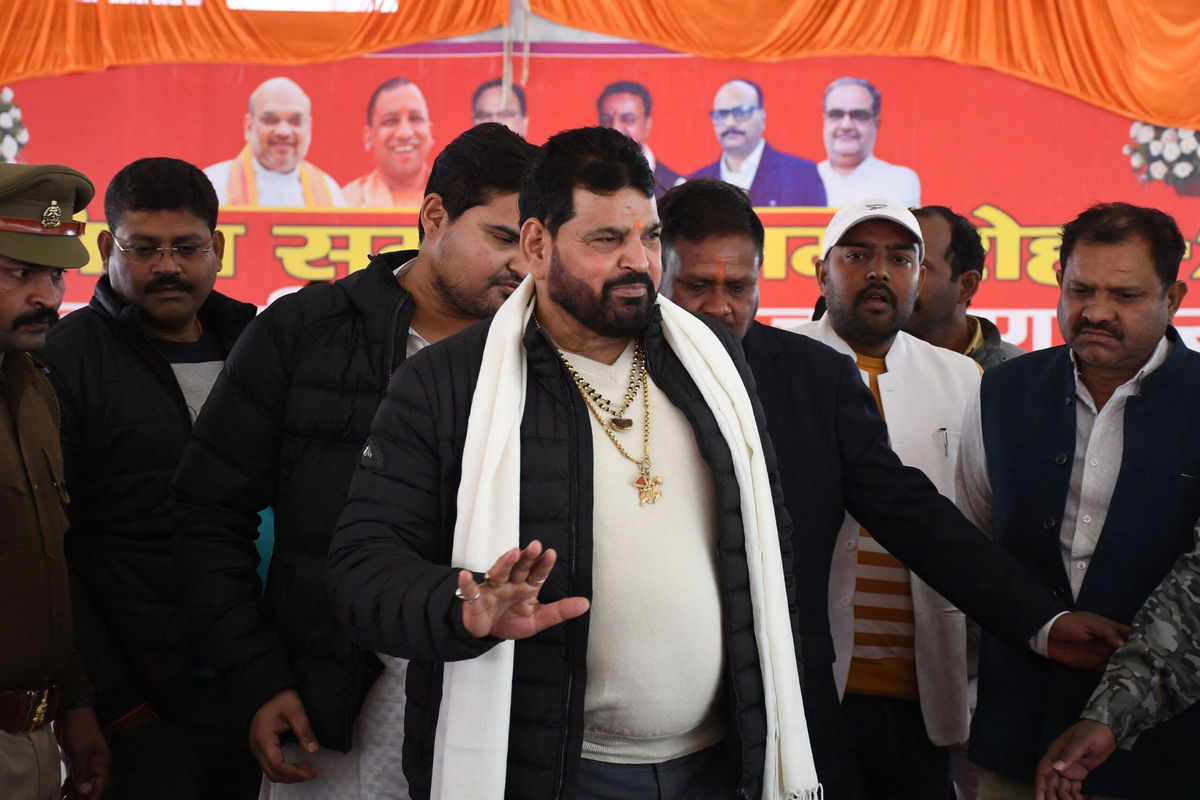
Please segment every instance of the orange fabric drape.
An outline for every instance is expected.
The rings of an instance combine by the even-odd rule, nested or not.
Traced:
[[[1200,2],[1196,0],[892,0],[886,3],[856,0],[531,0],[531,11],[568,26],[641,41],[709,58],[761,61],[824,56],[921,56],[990,68],[1058,90],[1127,117],[1172,126],[1200,129]]]
[[[206,0],[196,5],[109,4],[108,0],[0,0],[0,82],[83,71],[95,71],[118,65],[162,63],[256,63],[297,64],[336,60],[429,40],[474,33],[507,23],[509,0],[402,0],[399,12],[329,12],[321,13],[229,10],[223,0]]]
[[[807,57],[882,55],[935,57],[995,69],[1063,92],[1128,117],[1165,125],[1200,129],[1200,0],[893,0],[889,3],[849,0],[530,0],[533,12],[569,26],[655,44],[704,57],[756,61]],[[510,0],[402,0],[400,12],[258,12],[229,10],[223,0],[199,0],[199,5],[110,4],[107,0],[0,0],[0,82],[131,64],[166,63],[308,63],[345,58],[412,43],[481,31],[507,22]]]

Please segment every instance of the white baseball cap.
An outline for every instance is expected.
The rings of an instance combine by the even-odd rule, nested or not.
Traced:
[[[865,221],[875,219],[885,219],[900,225],[911,232],[916,238],[917,264],[923,263],[924,254],[924,242],[918,221],[908,209],[895,201],[885,198],[870,198],[857,200],[841,208],[831,219],[826,229],[822,244],[822,260],[827,260],[831,249],[836,245],[853,226]]]

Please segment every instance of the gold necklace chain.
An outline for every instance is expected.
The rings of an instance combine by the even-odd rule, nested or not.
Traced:
[[[579,376],[563,353],[559,351],[560,356],[568,370],[588,408],[604,432],[622,456],[639,467],[639,477],[632,483],[639,490],[639,505],[653,504],[661,497],[662,477],[651,475],[650,440],[651,420],[649,396],[649,380],[640,338],[635,343],[635,364],[641,366],[636,376],[631,376],[636,383],[630,390],[636,397],[636,391],[640,388],[643,399],[644,420],[643,457],[638,460],[624,448],[613,431],[615,419],[610,423],[606,423],[585,387],[586,383]],[[627,426],[617,430],[629,430]]]
[[[632,429],[632,420],[625,414],[636,397],[641,384],[638,377],[645,371],[645,359],[640,338],[635,341],[634,354],[623,403],[617,408],[586,380],[575,368],[560,350],[559,353],[568,372],[580,391],[589,401],[589,407],[597,406],[613,417],[606,423],[601,420],[601,425],[607,429],[622,432]]]

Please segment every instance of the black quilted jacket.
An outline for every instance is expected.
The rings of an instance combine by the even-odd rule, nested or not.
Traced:
[[[190,643],[171,550],[172,526],[169,486],[193,424],[172,367],[145,337],[138,310],[117,298],[106,275],[99,278],[89,305],[72,313],[51,328],[46,346],[36,355],[48,364],[62,411],[62,437],[66,481],[71,497],[67,556],[76,580],[72,594],[79,652],[96,688],[96,710],[103,724],[147,700],[169,719],[185,720],[193,716],[190,687],[196,669],[195,646]],[[213,291],[199,311],[199,317],[227,355],[257,309]]]
[[[380,670],[378,659],[354,646],[334,618],[325,586],[326,555],[346,494],[354,464],[391,373],[404,359],[413,303],[392,272],[416,254],[413,250],[380,255],[365,269],[332,284],[315,285],[277,300],[254,321],[237,345],[196,424],[174,482],[177,533],[175,552],[188,604],[201,633],[208,658],[230,687],[239,710],[246,719],[274,694],[291,687],[298,691],[320,745],[343,751],[350,749],[353,724],[366,692]],[[275,545],[264,593],[256,571],[257,512],[269,505],[275,509]]]
[[[331,589],[336,610],[357,641],[367,648],[410,658],[403,761],[413,798],[427,798],[444,662],[475,657],[495,643],[472,638],[462,627],[461,606],[454,598],[456,570],[448,566],[466,424],[488,328],[484,322],[415,356],[394,379],[372,426],[370,455],[359,464],[331,551]],[[592,445],[588,412],[548,338],[532,325],[525,335],[529,375],[521,433],[520,539],[523,545],[536,538],[559,552],[559,562],[540,594],[547,602],[573,595],[591,597]],[[718,527],[717,554],[725,636],[727,741],[731,760],[738,768],[742,797],[761,795],[766,726],[758,655],[753,630],[738,489],[728,447],[695,384],[665,342],[656,316],[644,333],[648,368],[655,381],[692,422],[701,453],[714,472]],[[506,796],[512,798],[572,798],[582,745],[588,615],[516,643]],[[769,445],[767,449],[787,576],[791,576],[788,527]],[[739,349],[725,329],[715,326],[748,383],[752,383]]]

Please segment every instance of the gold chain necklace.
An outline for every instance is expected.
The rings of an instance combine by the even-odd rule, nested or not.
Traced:
[[[644,420],[643,457],[638,459],[631,455],[622,445],[614,433],[612,425],[616,420],[606,424],[588,390],[592,388],[578,374],[560,349],[559,354],[588,408],[604,432],[623,457],[638,466],[640,474],[633,484],[639,491],[639,506],[655,503],[661,496],[662,477],[651,475],[650,438],[651,419],[649,397],[649,380],[640,338],[635,343],[635,363],[638,367],[636,377],[632,378],[631,383],[636,382],[627,393],[635,396],[640,387],[643,399]],[[629,424],[618,430],[628,430],[633,421],[628,420]]]
[[[637,394],[640,386],[639,377],[645,371],[645,360],[640,337],[635,343],[634,355],[623,403],[617,408],[587,381],[578,372],[559,350],[560,356],[571,377],[585,398],[589,400],[589,407],[606,430],[624,432],[632,429],[633,421],[626,413]],[[612,416],[606,424],[598,415],[597,407]]]

